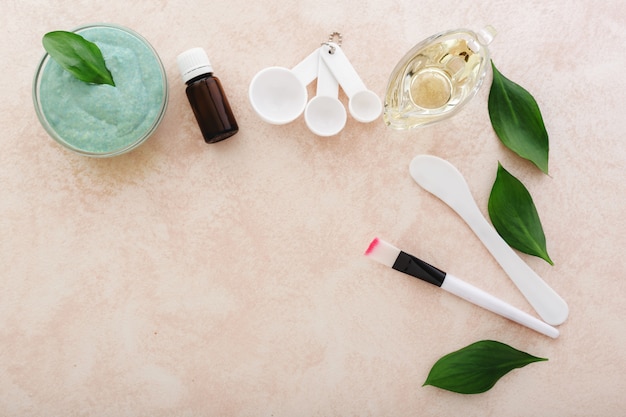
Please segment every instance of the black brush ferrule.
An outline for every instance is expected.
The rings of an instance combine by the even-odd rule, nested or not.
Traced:
[[[435,285],[439,287],[443,284],[446,274],[446,273],[416,257],[402,251],[401,251],[396,260],[393,266],[394,269]]]

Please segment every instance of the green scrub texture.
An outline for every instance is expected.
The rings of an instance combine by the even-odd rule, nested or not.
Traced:
[[[101,49],[107,66],[112,73],[116,86],[90,84],[79,80],[63,69],[52,59],[48,59],[40,73],[39,94],[41,112],[58,138],[71,148],[87,154],[117,154],[133,148],[146,139],[158,125],[165,109],[167,97],[167,84],[160,60],[145,41],[121,28],[108,26],[90,26],[75,32],[94,43]]]

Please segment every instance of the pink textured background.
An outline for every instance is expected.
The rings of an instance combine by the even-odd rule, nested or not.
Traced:
[[[0,7],[0,194],[0,416],[8,416],[540,416],[618,416],[626,409],[625,256],[626,160],[624,103],[626,5],[620,0],[592,2],[406,0],[288,1],[73,1],[5,0]],[[380,121],[364,125],[350,119],[338,137],[323,139],[309,133],[302,118],[284,127],[265,124],[253,113],[246,96],[253,74],[270,65],[294,66],[334,30],[344,33],[344,51],[370,89],[383,96],[390,71],[411,46],[436,32],[461,27],[477,29],[492,23],[499,32],[490,49],[499,70],[531,91],[541,107],[550,137],[550,177],[505,149],[492,132],[487,113],[487,87],[451,121],[410,132],[392,132]],[[166,66],[171,94],[167,114],[155,135],[135,152],[99,161],[75,155],[57,145],[39,125],[31,100],[31,80],[43,50],[40,40],[45,32],[99,21],[117,23],[138,31],[155,46]],[[521,255],[570,305],[571,313],[558,340],[549,339],[369,260],[362,255],[373,236],[381,237],[532,313],[528,304],[470,230],[450,209],[418,187],[408,175],[408,161],[422,152],[443,157],[459,167],[484,213],[499,160],[528,187],[539,210],[555,267],[531,256]],[[510,373],[485,395],[465,396],[422,386],[432,364],[442,355],[482,339],[495,339],[550,360]],[[240,124],[240,134],[215,146],[203,143],[189,107],[175,62],[176,54],[192,46],[205,47],[223,83]]]

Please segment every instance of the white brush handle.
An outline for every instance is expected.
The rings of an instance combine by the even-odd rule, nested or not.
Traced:
[[[441,288],[453,294],[485,309],[552,338],[557,338],[559,335],[559,330],[501,300],[494,296],[450,274],[447,273]]]
[[[466,222],[478,237],[540,316],[548,323],[552,325],[562,324],[568,317],[569,309],[565,301],[536,273],[525,263],[488,223],[476,205],[471,206],[467,204],[461,208],[454,208]]]

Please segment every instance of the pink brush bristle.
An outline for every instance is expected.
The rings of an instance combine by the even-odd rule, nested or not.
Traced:
[[[378,247],[379,241],[378,237],[374,238],[368,247],[365,253],[366,256],[371,254],[374,249],[375,249],[377,245]]]

